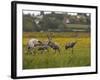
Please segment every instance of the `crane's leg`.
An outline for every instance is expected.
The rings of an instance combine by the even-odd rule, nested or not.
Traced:
[[[26,51],[27,49],[26,54],[32,53],[31,52],[31,51],[29,47],[27,47]]]
[[[49,48],[47,48],[47,52],[49,52]]]
[[[42,49],[41,51],[40,49],[42,55],[43,52]]]
[[[55,48],[55,52],[56,54],[56,50]]]
[[[72,49],[72,55],[73,53],[73,47]]]
[[[60,53],[60,49],[58,49],[59,54]]]

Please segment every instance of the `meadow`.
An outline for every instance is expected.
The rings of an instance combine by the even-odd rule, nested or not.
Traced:
[[[34,38],[36,38],[42,41],[48,40],[47,39],[46,32],[23,32],[23,45],[22,43],[23,47],[23,69],[32,69],[47,68],[51,68],[66,67],[77,67],[90,66],[91,64],[91,56],[90,51],[91,49],[90,44],[91,46],[90,41],[90,36],[89,32],[58,32],[60,33],[56,32],[55,31],[53,38],[52,36],[53,41],[58,43],[60,46],[60,53],[58,52],[55,53],[54,50],[50,49],[49,48],[49,52],[45,51],[42,55],[40,51],[36,51],[36,54],[25,53],[27,49],[25,49],[26,47],[26,45],[29,39]],[[77,41],[77,44],[75,45],[73,55],[70,48],[67,50],[65,50],[64,46],[66,42],[70,42],[71,41]]]

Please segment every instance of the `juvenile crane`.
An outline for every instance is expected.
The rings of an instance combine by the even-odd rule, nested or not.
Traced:
[[[55,54],[57,50],[60,54],[60,47],[57,43],[52,41],[52,37],[51,39],[52,34],[48,34],[50,35],[47,35],[48,39],[48,44],[55,52]]]
[[[75,42],[70,42],[65,44],[65,48],[67,51],[68,48],[72,48],[72,52],[73,54],[73,49],[77,42],[78,41],[73,41]]]
[[[55,54],[56,52],[57,50],[60,54],[60,48],[58,44],[54,42],[51,42],[51,40],[48,44],[54,51],[55,49]]]
[[[38,51],[41,51],[42,54],[45,50],[49,52],[49,46],[47,42],[41,42],[41,43],[38,47]]]

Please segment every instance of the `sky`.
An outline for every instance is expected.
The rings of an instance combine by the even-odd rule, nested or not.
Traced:
[[[32,14],[30,15],[34,14],[36,17],[36,15],[40,15],[40,11],[36,11],[28,10],[27,11],[23,11],[24,14]],[[77,13],[73,12],[74,13],[69,12],[65,12],[68,13],[70,15],[77,15]],[[48,11],[45,11],[44,14],[50,14],[52,12]],[[61,13],[65,13],[63,12],[55,12],[61,14]],[[89,16],[89,13],[87,13],[87,16]]]

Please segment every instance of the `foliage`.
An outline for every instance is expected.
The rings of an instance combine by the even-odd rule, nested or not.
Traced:
[[[85,15],[84,13],[80,13],[76,15],[69,15],[66,13],[60,13],[52,12],[49,14],[44,14],[44,11],[41,11],[39,16],[38,14],[37,16],[33,14],[34,15],[28,14],[23,14],[23,31],[26,32],[24,31],[28,32],[32,31],[30,32],[35,31],[39,32],[43,31],[41,32],[46,31],[55,31],[59,32],[68,31],[73,31],[73,29],[68,26],[70,24],[81,25],[79,24],[84,25],[88,25],[87,29],[86,27],[85,30],[86,31],[90,31],[90,27],[89,29],[90,25],[90,14],[88,17],[85,12]],[[70,21],[67,23],[66,20]],[[81,30],[84,30],[82,27]],[[74,25],[73,27],[75,28]]]

